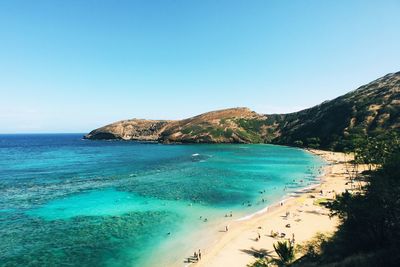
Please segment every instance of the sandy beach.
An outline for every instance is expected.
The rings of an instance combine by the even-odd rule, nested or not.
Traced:
[[[271,206],[266,210],[248,218],[235,219],[230,222],[228,231],[222,228],[214,242],[202,250],[202,260],[190,266],[205,266],[209,267],[232,266],[245,266],[256,260],[254,253],[263,253],[268,255],[275,256],[273,245],[276,241],[295,237],[295,244],[300,244],[305,241],[309,240],[319,232],[326,233],[334,232],[338,222],[336,218],[328,218],[329,211],[315,202],[322,198],[334,198],[337,193],[343,192],[351,187],[349,183],[349,167],[345,165],[351,158],[343,153],[330,152],[317,150],[310,150],[310,152],[322,157],[327,163],[320,178],[321,180],[320,184],[297,193],[290,196],[284,201]],[[271,231],[277,232],[286,234],[284,238],[271,237]],[[257,240],[259,235],[261,238]]]

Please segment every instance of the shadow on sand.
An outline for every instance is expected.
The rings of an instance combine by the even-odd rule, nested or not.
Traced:
[[[256,249],[252,247],[251,249],[243,249],[239,250],[241,251],[248,254],[253,256],[257,258],[261,258],[268,257],[266,256],[272,257],[271,255],[272,251],[269,251],[265,249]]]

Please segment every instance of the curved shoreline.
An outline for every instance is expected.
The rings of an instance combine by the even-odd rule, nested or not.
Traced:
[[[296,191],[293,195],[289,194],[281,201],[268,206],[258,211],[233,221],[230,226],[229,232],[221,234],[213,243],[208,246],[203,254],[202,260],[189,265],[194,266],[245,266],[255,260],[253,254],[264,249],[273,254],[272,244],[277,240],[268,236],[270,231],[291,232],[296,235],[296,243],[309,239],[319,231],[326,232],[331,232],[336,228],[337,220],[331,220],[327,215],[327,210],[319,206],[313,205],[313,200],[318,198],[318,190],[326,190],[333,187],[329,192],[320,197],[328,197],[332,198],[336,193],[344,191],[346,188],[347,173],[344,171],[345,163],[351,159],[342,153],[329,152],[317,150],[304,150],[322,158],[327,164],[323,166],[323,171],[318,177],[318,182]],[[288,211],[291,216],[299,217],[293,220],[284,216]],[[287,228],[283,226],[289,222],[297,227]],[[261,234],[261,241],[255,241],[255,235]],[[309,224],[300,222],[305,222],[309,220]],[[308,225],[314,225],[314,227],[308,227]],[[287,238],[293,235],[286,235]],[[299,218],[299,223],[296,222]]]
[[[225,229],[226,226],[233,230],[236,226],[269,213],[279,207],[279,203],[281,202],[285,203],[291,199],[294,198],[293,195],[298,195],[304,191],[308,190],[317,186],[321,183],[322,172],[323,168],[327,165],[326,161],[320,159],[320,158],[313,155],[315,163],[310,165],[306,171],[309,172],[309,176],[303,178],[305,182],[297,180],[294,187],[289,186],[286,192],[284,191],[276,194],[270,203],[261,203],[261,198],[260,196],[259,208],[252,211],[234,212],[234,217],[227,217],[223,218],[223,213],[228,211],[221,211],[221,215],[217,215],[217,221],[213,220],[204,228],[193,231],[187,232],[184,234],[186,241],[181,242],[178,245],[182,245],[180,253],[173,253],[175,247],[177,247],[177,242],[173,245],[166,244],[162,253],[165,257],[163,266],[193,266],[197,264],[191,256],[193,256],[193,251],[196,251],[200,248],[204,256],[202,257],[207,257],[209,251],[213,249],[220,240],[226,234]],[[146,266],[153,266],[157,264],[150,260]],[[309,152],[298,148],[296,150],[300,151],[305,154],[310,154]],[[191,240],[191,242],[186,244],[187,240]]]
[[[318,187],[319,186],[323,183],[322,179],[324,174],[317,176],[317,183],[309,185],[303,188],[298,189],[294,192],[288,193],[282,197],[282,198],[279,202],[275,202],[269,205],[262,209],[235,220],[236,221],[244,221],[249,220],[259,215],[262,215],[268,212],[272,209],[280,207],[280,203],[286,204],[284,203],[288,201],[289,201],[298,195],[303,193],[308,190],[311,190]]]
[[[316,156],[317,160],[314,165],[310,165],[308,170],[310,173],[310,180],[306,178],[304,182],[296,183],[297,184],[294,188],[289,187],[286,192],[278,194],[270,204],[262,205],[264,203],[259,203],[259,209],[248,212],[234,214],[233,218],[224,218],[220,217],[215,223],[214,219],[213,222],[204,228],[193,232],[186,232],[184,235],[187,240],[191,240],[190,244],[185,241],[178,243],[176,241],[174,245],[168,244],[164,245],[167,249],[162,250],[162,255],[165,255],[164,264],[161,266],[195,266],[202,263],[194,262],[193,258],[189,261],[188,259],[193,256],[193,252],[200,248],[205,260],[226,234],[225,230],[225,226],[229,225],[229,234],[235,229],[242,224],[246,224],[258,218],[269,214],[279,208],[281,202],[284,203],[289,202],[297,196],[303,193],[303,192],[319,186],[323,180],[323,169],[328,165],[326,161]],[[178,245],[182,245],[180,253],[173,253],[174,249]],[[145,264],[147,266],[153,266],[160,263],[157,263],[151,260]],[[306,154],[312,154],[308,151],[296,148]]]

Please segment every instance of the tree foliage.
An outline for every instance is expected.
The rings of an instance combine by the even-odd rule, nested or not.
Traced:
[[[400,139],[398,133],[393,131],[386,134],[375,136],[366,136],[355,141],[355,147],[354,151],[355,155],[355,159],[357,163],[372,165],[381,165],[385,163],[391,155],[400,149]]]
[[[273,244],[274,249],[277,254],[279,258],[277,262],[279,266],[289,266],[293,261],[295,257],[295,250],[293,244],[287,241],[278,241],[277,243]]]
[[[377,167],[364,175],[364,186],[353,192],[347,191],[337,196],[335,200],[328,205],[332,216],[337,216],[341,222],[336,233],[331,239],[318,243],[310,243],[307,248],[310,253],[306,252],[307,258],[305,262],[297,264],[296,266],[309,266],[310,261],[314,262],[314,266],[322,266],[326,265],[339,266],[397,266],[400,261],[400,155],[399,136],[393,132],[373,137],[369,137],[357,142],[355,148],[356,163],[370,164]]]

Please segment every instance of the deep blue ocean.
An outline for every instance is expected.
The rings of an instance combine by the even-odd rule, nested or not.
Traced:
[[[42,134],[38,135],[0,135],[0,266],[154,266],[155,259],[163,259],[167,262],[183,263],[185,249],[191,250],[190,234],[217,226],[222,220],[233,220],[254,212],[282,198],[286,194],[315,182],[318,170],[323,163],[320,159],[300,149],[269,145],[167,145],[120,141],[98,141],[82,140],[82,134]],[[226,219],[224,215],[231,212],[234,216]],[[184,244],[185,248],[177,247]]]

